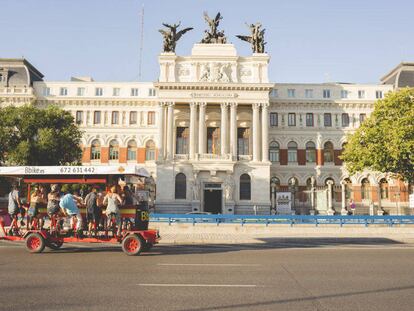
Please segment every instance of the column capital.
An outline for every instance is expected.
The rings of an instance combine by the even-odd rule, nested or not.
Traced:
[[[229,103],[225,102],[221,102],[220,104],[221,108],[227,108],[229,105]]]
[[[204,107],[203,108],[207,106],[207,102],[200,102],[198,103],[200,107]]]
[[[229,102],[228,105],[232,108],[237,108],[238,104],[237,102]]]
[[[190,102],[189,104],[190,108],[196,108],[199,104],[200,103],[194,102]]]
[[[253,103],[252,106],[253,109],[256,110],[254,109],[259,109],[261,105],[260,103]]]
[[[166,102],[166,105],[169,107],[174,107],[175,106],[175,102]]]
[[[263,103],[261,103],[261,106],[264,108],[262,109],[266,109],[269,108],[270,104],[267,102]]]

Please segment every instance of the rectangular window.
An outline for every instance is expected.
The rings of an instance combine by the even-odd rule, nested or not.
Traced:
[[[328,89],[324,89],[323,92],[323,98],[324,98],[326,99],[331,97],[331,91]]]
[[[365,97],[365,91],[363,90],[359,90],[358,93],[358,98],[360,99],[364,99]]]
[[[288,116],[288,126],[296,126],[296,114],[294,113],[289,113]]]
[[[66,87],[62,87],[61,89],[60,87],[60,94],[59,92],[60,96],[67,96],[68,92],[67,88]]]
[[[327,127],[331,127],[332,125],[332,117],[330,113],[324,113],[324,126]]]
[[[273,112],[269,114],[269,119],[270,117],[269,123],[270,121],[270,126],[275,127],[279,126],[278,125],[278,113],[273,113]]]
[[[365,113],[361,113],[359,116],[359,120],[360,124],[363,123],[366,118],[366,114]]]
[[[237,131],[237,137],[238,151],[238,155],[249,155],[249,148],[250,132],[250,128],[238,128]]]
[[[118,111],[114,111],[112,112],[111,123],[114,124],[119,124],[119,113]]]
[[[120,88],[113,88],[112,96],[120,96]]]
[[[137,88],[131,88],[131,96],[138,96],[139,94],[139,89]]]
[[[150,125],[155,125],[155,113],[154,111],[150,111],[148,112],[147,121],[148,121],[147,124]]]
[[[78,124],[82,124],[83,122],[83,111],[76,111],[76,123]]]
[[[45,87],[44,89],[43,87],[43,96],[50,96],[51,94],[51,89],[49,87]]]
[[[348,97],[348,91],[346,90],[341,90],[341,98],[343,99],[347,99]]]
[[[152,88],[151,87],[148,91],[148,96],[153,97],[151,96],[156,96],[156,90]]]
[[[94,124],[100,124],[101,122],[101,111],[94,111]]]
[[[84,96],[85,94],[85,88],[81,87],[78,87],[77,90],[77,96]]]
[[[278,96],[278,90],[276,89],[272,89],[271,94],[270,92],[271,97],[273,97],[277,98]]]
[[[313,98],[313,89],[305,89],[305,98]]]
[[[187,154],[188,152],[189,129],[188,127],[187,127],[177,127],[176,132],[176,154]]]
[[[216,127],[208,127],[207,130],[207,153],[212,154],[220,154],[220,128]]]
[[[383,92],[382,91],[378,91],[377,89],[376,94],[376,99],[382,99],[383,97]]]
[[[314,125],[314,118],[313,113],[306,113],[306,126],[309,127],[313,127]]]
[[[101,88],[95,88],[95,96],[103,96],[103,89]]]
[[[295,96],[295,89],[289,89],[287,90],[288,94],[289,99],[290,98],[294,98]]]
[[[350,122],[350,119],[348,114],[347,113],[343,113],[342,116],[342,127],[348,127]]]
[[[137,124],[137,112],[135,111],[131,111],[130,114],[129,123],[130,125],[134,125]]]

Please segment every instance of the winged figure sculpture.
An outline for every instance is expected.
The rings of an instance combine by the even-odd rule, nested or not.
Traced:
[[[181,23],[180,21],[178,24],[173,24],[171,25],[166,23],[162,23],[163,26],[167,28],[168,29],[159,29],[159,32],[162,34],[163,38],[163,52],[170,52],[175,53],[176,44],[178,40],[182,37],[182,35],[189,31],[193,29],[192,27],[185,28],[179,31],[177,31],[178,27],[180,27]]]

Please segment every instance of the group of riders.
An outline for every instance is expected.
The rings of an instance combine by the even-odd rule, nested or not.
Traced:
[[[12,221],[12,225],[9,231],[9,235],[18,234],[18,227],[23,227],[26,225],[28,230],[35,229],[43,229],[45,221],[45,217],[44,213],[40,213],[40,208],[46,207],[47,216],[51,221],[59,218],[61,222],[66,218],[70,218],[70,231],[78,237],[83,237],[84,231],[83,222],[83,218],[81,214],[81,208],[85,208],[86,212],[87,231],[89,236],[96,236],[99,228],[103,228],[107,230],[110,228],[116,229],[114,234],[119,237],[122,229],[122,221],[120,207],[125,206],[133,206],[138,207],[142,202],[143,198],[138,196],[126,185],[121,186],[117,185],[112,186],[105,194],[98,186],[92,186],[88,188],[85,195],[80,195],[78,191],[74,191],[71,187],[65,186],[61,187],[57,184],[50,185],[50,192],[45,185],[35,185],[30,195],[30,203],[28,206],[23,204],[21,198],[18,185],[14,184],[8,196],[8,212]],[[26,215],[27,224],[23,223]]]

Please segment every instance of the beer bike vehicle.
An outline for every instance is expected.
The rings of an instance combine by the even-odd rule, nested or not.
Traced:
[[[38,219],[47,216],[46,206],[39,208],[37,217],[33,217],[33,222],[27,223],[27,228],[18,225],[17,217],[12,220],[9,230],[5,228],[4,216],[0,216],[0,229],[3,234],[0,239],[11,241],[24,241],[28,251],[32,253],[40,253],[47,247],[55,250],[60,248],[63,244],[72,242],[81,243],[104,243],[121,244],[123,252],[129,255],[138,255],[143,251],[149,250],[160,238],[157,230],[148,229],[148,212],[140,211],[136,206],[131,205],[120,207],[121,219],[125,220],[121,230],[117,230],[116,225],[112,220],[108,221],[109,225],[101,229],[94,223],[94,235],[87,237],[70,233],[79,231],[76,227],[76,219],[72,219],[73,227],[68,230],[64,229],[62,225],[64,217],[60,215],[50,216],[50,225],[47,229],[40,225]],[[27,202],[30,202],[30,196],[32,184],[48,185],[53,184],[73,184],[103,186],[108,190],[109,186],[118,184],[119,180],[127,180],[132,183],[138,182],[140,177],[150,177],[145,169],[130,165],[121,165],[119,166],[36,166],[14,167],[0,167],[0,176],[16,179],[27,186]],[[85,217],[86,209],[82,206],[80,210],[83,220]]]

